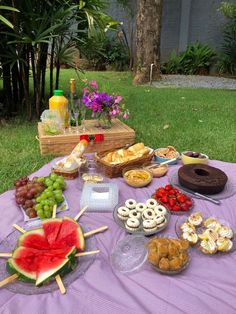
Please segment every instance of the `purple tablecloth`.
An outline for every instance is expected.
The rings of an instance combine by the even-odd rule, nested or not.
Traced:
[[[61,295],[59,290],[49,294],[31,295],[15,294],[4,288],[0,289],[0,314],[94,314],[145,314],[149,313],[168,314],[236,314],[236,252],[227,255],[210,257],[202,255],[193,250],[190,266],[186,271],[176,276],[165,276],[155,272],[147,263],[139,272],[127,276],[116,272],[111,268],[110,259],[110,254],[116,243],[126,235],[124,231],[119,228],[113,220],[111,213],[86,213],[81,217],[81,222],[91,228],[95,228],[102,225],[109,225],[109,230],[96,236],[98,247],[101,251],[86,273],[69,286],[66,295]],[[23,217],[14,200],[14,191],[8,191],[0,196],[1,217],[0,222],[0,242],[12,231],[12,224],[16,223],[23,226]],[[236,194],[234,196],[222,201],[222,205],[218,206],[206,201],[195,199],[194,211],[201,211],[205,214],[220,217],[229,222],[236,229]],[[162,186],[168,182],[168,175],[160,179],[154,179],[149,187],[140,189],[133,189],[124,184],[121,178],[113,180],[119,185],[121,201],[131,197],[141,201],[147,199],[158,186]],[[73,217],[78,211],[81,192],[76,186],[76,180],[68,182],[68,188],[65,192],[70,208],[66,214]],[[213,160],[210,164],[224,170],[232,178],[236,177],[236,164],[225,163]],[[171,216],[170,224],[163,234],[174,234],[174,228],[177,216]],[[48,175],[52,162],[37,171],[34,175]],[[179,166],[170,166],[172,171]]]

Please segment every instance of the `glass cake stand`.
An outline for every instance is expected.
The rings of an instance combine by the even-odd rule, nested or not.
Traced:
[[[148,253],[146,246],[147,240],[144,236],[140,234],[134,235],[128,235],[124,238],[118,242],[111,254],[111,264],[114,269],[124,274],[128,274],[136,271],[140,269],[146,261]]]

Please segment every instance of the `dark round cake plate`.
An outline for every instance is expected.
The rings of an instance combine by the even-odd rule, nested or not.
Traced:
[[[226,199],[232,196],[236,193],[236,180],[234,181],[227,173],[228,179],[228,180],[223,191],[219,193],[210,195],[205,194],[201,193],[202,194],[213,199],[218,200]],[[167,174],[171,185],[175,186],[180,189],[182,188],[183,192],[191,196],[191,197],[200,199],[202,198],[194,194],[194,190],[190,193],[188,193],[183,186],[179,183],[178,174],[178,170],[175,169],[174,171],[170,172]]]

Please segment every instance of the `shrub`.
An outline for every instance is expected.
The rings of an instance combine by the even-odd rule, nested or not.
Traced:
[[[218,63],[218,68],[220,73],[224,73],[235,74],[236,72],[236,4],[223,2],[220,8],[220,10],[225,17],[228,18],[228,23],[226,23],[223,34],[224,40],[224,42],[222,46],[222,53],[220,59]]]
[[[83,56],[85,56],[89,61],[92,66],[97,70],[104,70],[108,64],[109,65],[118,71],[122,71],[127,69],[129,64],[129,59],[130,59],[128,47],[126,46],[121,38],[116,36],[112,37],[106,36],[107,37],[101,36],[100,37],[92,38],[86,42],[83,46],[81,51]]]
[[[188,45],[187,49],[178,55],[174,52],[171,53],[170,59],[166,64],[165,62],[163,69],[165,73],[176,74],[208,74],[210,65],[213,63],[216,54],[214,50],[210,48],[208,44],[203,45],[198,42]]]

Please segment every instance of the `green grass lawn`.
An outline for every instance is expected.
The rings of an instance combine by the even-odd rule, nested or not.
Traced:
[[[149,86],[137,87],[132,85],[132,75],[127,72],[88,72],[80,78],[96,79],[99,84],[101,90],[122,95],[127,106],[130,111],[130,118],[126,123],[136,130],[137,141],[144,141],[146,145],[156,148],[171,145],[175,146],[179,151],[190,149],[208,154],[211,159],[217,159],[236,163],[236,143],[235,139],[236,129],[236,91],[200,89],[159,89]],[[6,126],[0,128],[0,154],[1,158],[0,177],[0,193],[11,187],[14,179],[31,173],[53,158],[52,156],[42,157],[39,152],[38,143],[35,138],[37,131],[36,121],[31,123],[25,122],[21,119],[16,119]],[[63,70],[61,75],[60,88],[64,89],[66,94],[69,90],[69,81],[72,77],[77,78],[74,70]]]

